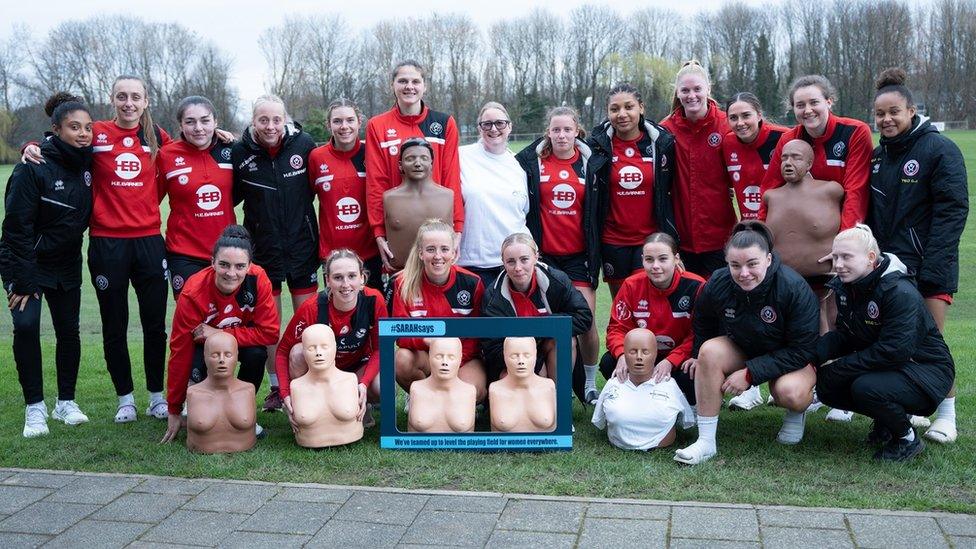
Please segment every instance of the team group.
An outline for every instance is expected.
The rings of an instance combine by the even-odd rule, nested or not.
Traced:
[[[880,460],[910,460],[925,446],[912,426],[929,426],[924,437],[943,444],[956,440],[954,363],[940,332],[958,284],[959,241],[969,211],[966,172],[959,149],[918,112],[900,68],[880,73],[873,109],[882,141],[875,149],[868,125],[830,111],[837,92],[822,75],[800,76],[789,89],[788,102],[799,124],[790,129],[770,123],[753,93],[737,93],[721,108],[711,96],[708,72],[692,60],[676,74],[672,112],[659,124],[645,119],[640,91],[619,83],[606,96],[607,118],[586,136],[572,107],[551,108],[543,136],[515,155],[507,148],[513,125],[504,105],[489,101],[478,114],[479,142],[459,148],[456,122],[424,104],[425,74],[419,63],[405,60],[392,70],[393,109],[369,119],[361,142],[362,114],[354,102],[339,98],[326,108],[332,138],[319,148],[274,95],[256,99],[251,123],[239,139],[219,128],[212,102],[201,96],[186,97],[178,107],[179,139],[173,140],[151,120],[147,84],[137,76],[121,75],[112,86],[113,120],[93,122],[86,104],[67,93],[55,94],[45,107],[53,128],[40,144],[28,144],[7,185],[0,251],[0,271],[14,325],[14,358],[26,402],[25,438],[48,434],[39,330],[42,297],[47,301],[55,330],[58,397],[52,416],[72,426],[87,421],[74,396],[80,358],[79,321],[83,233],[89,229],[88,264],[101,314],[105,361],[119,399],[115,422],[136,421],[137,411],[127,341],[128,285],[133,284],[139,304],[149,416],[168,421],[166,441],[178,434],[188,386],[207,377],[203,342],[218,331],[233,335],[239,347],[239,378],[259,388],[266,373],[272,385],[263,409],[291,412],[289,381],[308,371],[301,343],[304,328],[326,323],[336,335],[336,367],[357,374],[361,388],[360,418],[372,425],[371,405],[379,400],[378,318],[387,317],[520,316],[569,315],[573,322],[573,388],[616,447],[645,450],[672,444],[678,419],[698,426],[698,440],[675,453],[675,460],[694,465],[715,456],[718,415],[726,393],[732,409],[748,410],[764,402],[758,386],[768,382],[771,402],[787,410],[777,441],[794,445],[802,440],[806,413],[824,404],[834,407],[827,418],[847,422],[855,411],[874,420],[868,439]],[[488,383],[506,375],[501,341],[464,340],[459,375],[485,401]],[[405,389],[430,375],[427,341],[401,338],[395,355],[396,381]],[[594,312],[600,267],[613,299],[602,358]],[[555,345],[539,341],[536,374],[555,378]],[[281,288],[287,281],[295,313],[281,333]],[[171,289],[177,301],[166,362],[166,295]],[[166,196],[170,210],[163,239],[159,204]],[[243,226],[236,224],[234,205],[243,202]],[[608,381],[600,392],[595,382],[598,368]],[[326,290],[316,292],[320,265]]]

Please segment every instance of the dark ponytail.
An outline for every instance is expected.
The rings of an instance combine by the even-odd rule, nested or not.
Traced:
[[[754,246],[758,246],[763,253],[770,253],[773,249],[773,235],[767,225],[760,221],[756,220],[745,220],[737,223],[733,229],[732,234],[725,247],[725,252],[732,248],[739,249],[745,249]]]
[[[214,245],[212,257],[215,259],[221,249],[226,248],[238,248],[243,250],[247,253],[249,263],[253,257],[253,246],[250,234],[242,225],[234,225],[229,225],[224,229]]]
[[[50,117],[53,125],[59,127],[67,115],[73,112],[80,110],[90,114],[89,110],[82,98],[65,92],[58,92],[50,97],[46,102],[44,108],[46,115]]]

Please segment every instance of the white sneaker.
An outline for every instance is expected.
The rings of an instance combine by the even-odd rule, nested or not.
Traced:
[[[89,419],[80,409],[73,399],[66,401],[58,401],[52,413],[53,418],[63,422],[67,425],[78,425],[89,421]]]
[[[256,438],[259,439],[263,439],[267,434],[264,429],[261,425],[256,423],[255,426],[255,430]]]
[[[710,459],[717,454],[717,449],[713,446],[704,443],[698,441],[685,448],[676,450],[673,459],[678,462],[690,465],[696,465],[704,462]]]
[[[148,407],[146,410],[146,414],[157,419],[168,419],[168,405],[165,399],[151,400]]]
[[[917,429],[922,429],[930,427],[931,423],[928,417],[914,415],[910,415],[909,419],[912,426]]]
[[[763,404],[763,400],[759,386],[751,386],[749,389],[739,395],[731,398],[728,403],[729,409],[732,410],[747,411]]]
[[[852,411],[848,411],[835,408],[833,408],[826,414],[825,419],[827,421],[845,423],[851,422],[854,414]]]
[[[929,429],[924,434],[925,438],[941,444],[948,444],[954,442],[958,437],[957,427],[954,421],[942,418],[936,418]]]
[[[23,436],[27,438],[33,438],[49,434],[47,423],[48,412],[45,403],[41,402],[26,406],[25,419],[25,423],[23,431]]]

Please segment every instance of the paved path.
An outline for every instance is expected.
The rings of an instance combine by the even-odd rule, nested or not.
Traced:
[[[803,547],[925,548],[976,548],[976,515],[642,501],[333,486],[306,484],[195,480],[139,475],[120,475],[0,469],[0,547],[158,547],[180,545],[235,547],[470,546],[511,547],[752,547],[797,549]]]

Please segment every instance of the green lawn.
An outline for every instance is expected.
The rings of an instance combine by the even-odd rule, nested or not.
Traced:
[[[259,414],[259,420],[271,434],[252,451],[234,456],[191,456],[181,444],[157,445],[165,424],[142,416],[137,423],[119,426],[111,423],[117,401],[103,362],[97,305],[90,284],[84,286],[82,313],[83,353],[77,400],[93,421],[73,429],[51,420],[51,436],[28,441],[22,438],[23,402],[12,359],[9,315],[0,314],[0,372],[8,382],[0,386],[0,466],[83,470],[259,480],[499,491],[528,493],[815,506],[831,506],[976,512],[976,406],[974,402],[976,345],[972,336],[976,328],[976,235],[970,223],[962,247],[962,288],[951,311],[946,337],[957,362],[959,389],[958,407],[960,438],[954,446],[929,445],[923,456],[908,465],[875,464],[870,458],[872,450],[862,444],[869,422],[860,416],[850,425],[826,424],[822,411],[808,419],[806,437],[799,446],[787,448],[773,442],[783,411],[771,408],[744,413],[723,413],[719,433],[720,455],[703,466],[688,468],[673,463],[671,449],[643,454],[616,451],[589,422],[589,411],[574,403],[576,433],[573,452],[549,454],[416,453],[379,450],[376,429],[354,446],[320,453],[296,448],[283,414]],[[951,132],[967,157],[971,180],[976,181],[976,132]],[[44,344],[47,403],[52,407],[56,392],[53,362],[53,336]],[[141,341],[133,295],[131,301],[130,350],[134,364],[140,364]],[[608,293],[600,292],[598,320],[605,327],[608,316]],[[695,431],[679,435],[677,446],[687,445]],[[136,400],[144,409],[146,394],[139,390]],[[11,167],[0,167],[0,177],[5,181]],[[52,334],[49,319],[45,317],[43,333]],[[137,387],[142,386],[142,372],[136,371]]]

